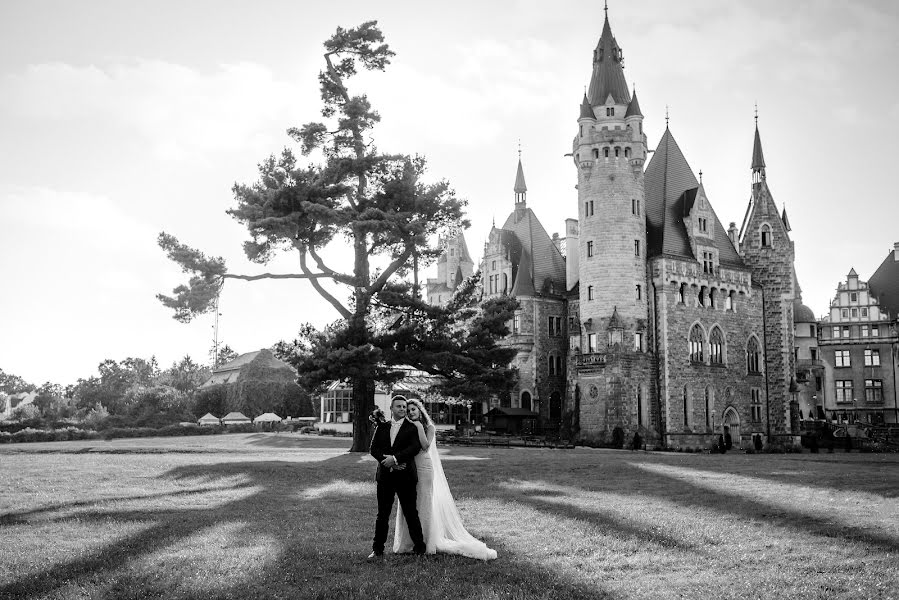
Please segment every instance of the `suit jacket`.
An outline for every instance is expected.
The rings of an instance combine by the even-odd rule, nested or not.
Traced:
[[[371,443],[370,454],[379,462],[375,481],[380,481],[383,476],[388,476],[397,481],[417,482],[417,475],[414,458],[421,451],[421,445],[416,427],[405,418],[392,445],[390,441],[390,421],[378,424]],[[405,464],[406,468],[402,470],[395,470],[386,469],[380,464],[388,454],[394,456],[398,464]]]

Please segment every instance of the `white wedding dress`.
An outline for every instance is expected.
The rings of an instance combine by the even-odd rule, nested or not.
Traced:
[[[432,440],[428,450],[420,452],[415,457],[418,480],[416,491],[417,499],[417,507],[428,554],[442,553],[459,555],[482,560],[491,560],[497,558],[497,552],[468,533],[463,524],[448,485],[436,447],[436,441]],[[413,552],[413,545],[402,509],[398,506],[396,518],[393,551],[397,553]]]

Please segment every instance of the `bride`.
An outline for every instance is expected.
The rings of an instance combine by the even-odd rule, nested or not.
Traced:
[[[407,417],[417,428],[422,449],[415,457],[418,480],[416,491],[418,511],[426,544],[426,553],[433,554],[437,552],[460,555],[483,560],[491,560],[497,558],[497,552],[467,532],[462,522],[448,485],[436,447],[434,425],[420,401],[413,399],[407,401]],[[413,545],[402,509],[398,506],[395,528],[394,553],[412,552]]]

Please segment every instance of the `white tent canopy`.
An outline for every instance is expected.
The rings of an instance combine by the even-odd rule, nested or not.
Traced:
[[[258,416],[253,420],[253,423],[280,422],[284,419],[273,413],[269,412]]]
[[[202,425],[205,424],[219,424],[221,420],[210,413],[207,413],[197,421]]]

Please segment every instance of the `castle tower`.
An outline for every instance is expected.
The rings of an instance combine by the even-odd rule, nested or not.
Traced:
[[[623,432],[633,432],[643,425],[647,399],[655,392],[653,355],[647,336],[650,328],[647,287],[647,243],[643,165],[647,156],[642,114],[635,94],[631,95],[623,73],[623,52],[612,34],[607,12],[602,32],[593,54],[593,69],[590,84],[581,103],[572,153],[578,172],[578,200],[579,234],[577,248],[569,248],[569,259],[577,251],[579,323],[570,335],[571,354],[569,360],[568,405],[577,410],[582,438],[603,444],[620,438]]]
[[[593,69],[591,81],[580,107],[578,131],[573,143],[573,157],[578,170],[579,230],[578,252],[581,322],[583,326],[581,353],[602,352],[608,348],[610,337],[603,335],[616,308],[623,327],[624,344],[632,348],[639,321],[644,324],[647,317],[646,284],[646,231],[643,166],[646,155],[646,139],[642,129],[643,118],[635,95],[631,96],[623,72],[623,52],[612,34],[607,13],[602,33],[593,55]]]
[[[797,297],[794,282],[794,244],[789,235],[790,229],[785,210],[781,215],[775,204],[766,180],[765,162],[758,127],[756,122],[751,168],[752,172],[751,197],[740,233],[740,251],[745,262],[751,268],[752,280],[763,287],[764,334],[767,398],[766,413],[771,433],[791,433],[790,404],[793,394],[797,392],[795,380],[794,327],[794,301]]]
[[[428,303],[434,305],[442,305],[447,303],[451,298],[456,287],[466,278],[473,274],[474,263],[469,252],[464,236],[461,231],[454,236],[445,239],[441,238],[439,243],[444,249],[437,262],[438,277],[427,279],[427,295]]]

